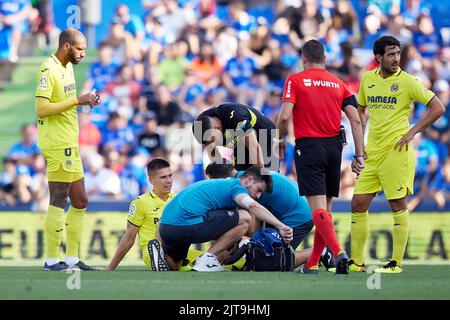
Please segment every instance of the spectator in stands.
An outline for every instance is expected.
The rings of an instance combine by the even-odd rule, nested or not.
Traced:
[[[106,151],[107,150],[115,150],[122,154],[127,155],[132,151],[134,142],[134,135],[131,129],[127,125],[127,120],[117,112],[112,112],[109,117],[109,119],[106,127],[102,133],[102,149]]]
[[[0,206],[15,206],[16,202],[14,191],[15,187],[14,186],[14,181],[16,176],[16,172],[15,161],[7,158],[3,159],[3,172],[0,173]]]
[[[109,169],[118,174],[123,170],[127,157],[123,156],[120,155],[117,151],[113,150],[108,150],[104,152],[104,164],[105,168]]]
[[[246,10],[246,6],[242,0],[231,0],[228,9],[229,16],[226,19],[225,23],[235,29],[237,33],[237,37],[242,40],[248,40],[250,36],[250,32],[256,27],[256,20],[254,16],[249,15]]]
[[[98,153],[98,148],[101,143],[102,137],[99,129],[92,123],[91,118],[92,117],[91,113],[80,112],[78,115],[79,127],[79,138],[78,143],[79,141],[80,152],[85,153]]]
[[[33,163],[32,158],[34,154],[39,154],[40,151],[37,145],[37,132],[35,124],[27,124],[22,127],[22,137],[21,141],[13,145],[10,149],[8,153],[8,157],[13,160],[18,164],[22,164],[28,166],[30,169]]]
[[[141,133],[138,138],[138,143],[139,147],[145,148],[148,152],[151,156],[155,150],[156,151],[161,148],[162,148],[162,144],[161,137],[157,132],[157,117],[153,113],[149,113],[144,116],[145,123],[144,126],[144,132]]]
[[[48,48],[52,48],[57,46],[58,36],[59,32],[54,23],[53,0],[40,0],[38,1],[33,1],[32,4],[33,8],[30,13],[30,30],[33,35],[43,35],[44,41],[38,43],[39,47],[43,49]]]
[[[351,1],[347,0],[336,0],[335,5],[335,9],[333,14],[331,18],[332,20],[332,27],[338,31],[341,41],[346,41],[348,40],[356,43],[360,41],[361,36],[358,23],[358,18],[356,13],[352,5]]]
[[[431,17],[426,15],[420,15],[417,20],[418,31],[413,34],[413,42],[418,51],[422,57],[428,59],[432,59],[436,57],[439,53],[439,51],[442,47],[442,39],[440,33],[435,30]]]
[[[217,28],[217,33],[213,42],[213,45],[218,58],[221,65],[225,66],[228,61],[234,57],[236,52],[238,48],[238,40],[235,29],[222,24]]]
[[[45,159],[42,154],[35,154],[33,157],[33,168],[34,174],[33,174],[29,188],[31,193],[32,202],[31,203],[31,211],[36,212],[40,212],[45,213],[47,210],[50,198],[46,169]]]
[[[157,86],[156,90],[155,101],[152,101],[147,104],[148,111],[154,114],[158,121],[158,126],[165,132],[165,127],[169,126],[173,124],[180,119],[181,113],[180,107],[175,101],[172,96],[169,89],[166,85],[161,84]]]
[[[180,56],[179,52],[178,43],[170,44],[164,49],[164,57],[156,67],[156,83],[160,83],[164,84],[168,86],[172,89],[174,89],[183,83],[188,65],[188,61],[184,57]]]
[[[275,86],[270,87],[270,92],[261,111],[268,118],[273,122],[276,123],[277,119],[278,119],[279,109],[279,102],[281,98],[282,92],[280,88]]]
[[[102,42],[108,44],[112,49],[112,58],[117,64],[121,65],[132,60],[133,59],[140,60],[140,52],[137,45],[134,40],[133,36],[127,31],[126,32],[125,27],[119,17],[114,17],[111,22],[110,27],[110,33]]]
[[[426,132],[429,139],[433,142],[435,146],[438,151],[439,159],[439,165],[441,168],[449,154],[449,149],[450,121],[450,87],[448,81],[442,79],[438,79],[434,84],[432,89],[442,102],[446,109],[445,113],[428,128]]]
[[[149,188],[145,167],[149,160],[148,153],[145,149],[139,148],[135,154],[131,157],[127,159],[127,162],[122,170],[119,175],[121,183],[121,188],[123,196],[127,199],[133,199],[143,193],[147,192]]]
[[[104,92],[108,97],[110,109],[120,112],[121,108],[127,116],[128,121],[131,117],[136,109],[137,111],[139,99],[141,95],[141,84],[137,81],[134,78],[133,68],[128,64],[124,64],[119,67],[118,72],[118,76],[111,82],[106,85]]]
[[[436,148],[434,144],[420,133],[415,136],[413,141],[414,149],[416,153],[416,164],[414,184],[414,188],[415,196],[407,203],[408,210],[413,211],[422,201],[428,193],[428,189],[438,170],[439,158],[438,150]]]
[[[290,71],[290,64],[283,61],[282,50],[278,41],[273,38],[269,43],[269,47],[271,59],[269,63],[265,66],[263,70],[271,84],[278,87],[282,89],[284,85],[284,81],[286,76],[286,71]]]
[[[375,10],[373,13],[373,11],[366,16],[364,20],[364,36],[362,44],[362,48],[367,49],[371,49],[374,42],[382,35],[384,31],[382,27],[382,23],[381,18],[379,11]]]
[[[167,44],[166,35],[159,19],[148,14],[145,18],[145,36],[143,41],[141,45],[141,49],[143,56],[147,56],[148,62],[148,67],[153,67],[157,65],[159,61],[160,56],[163,52],[164,48]]]
[[[6,58],[13,62],[17,62],[18,60],[19,47],[22,35],[27,27],[26,23],[28,19],[31,9],[31,5],[29,0],[2,0],[0,3],[0,41],[6,41],[6,48],[2,43],[1,47],[7,50],[0,50],[0,53],[5,56],[0,56],[0,58]]]
[[[185,80],[181,87],[177,90],[175,94],[177,103],[186,115],[193,120],[198,113],[199,108],[205,104],[205,97],[207,89],[188,69]],[[212,87],[216,89],[216,86]]]
[[[180,8],[176,0],[167,0],[163,2],[162,13],[155,13],[155,15],[161,23],[164,30],[168,43],[174,43],[179,37],[185,28],[190,24],[194,24],[196,20],[194,11],[190,7]]]
[[[343,61],[343,54],[341,48],[341,40],[339,36],[338,31],[333,27],[329,27],[326,32],[325,38],[319,40],[324,45],[326,57],[327,57],[326,63],[329,68],[333,69],[337,69],[342,65]]]
[[[200,54],[194,58],[190,67],[190,74],[197,79],[204,85],[206,89],[211,89],[217,87],[220,83],[220,76],[222,72],[222,68],[215,54],[213,45],[209,42],[205,42],[201,44]]]
[[[104,167],[104,160],[102,156],[98,154],[94,154],[89,156],[87,160],[87,166],[88,170],[85,175],[85,185],[86,191],[90,196],[91,199],[103,200],[110,199],[118,199],[122,198],[121,190],[121,186],[119,176],[113,171]]]
[[[430,188],[430,193],[438,205],[439,208],[442,209],[444,208],[446,203],[450,197],[450,160],[448,157],[444,164],[438,173],[436,178]]]
[[[124,26],[125,31],[129,32],[133,37],[136,43],[140,44],[143,40],[145,35],[143,22],[139,16],[134,14],[131,14],[128,5],[121,3],[116,8],[116,15],[120,20]]]
[[[367,3],[368,8],[373,8],[377,10],[380,14],[382,18],[383,23],[387,21],[387,17],[391,15],[396,15],[400,14],[400,12],[401,0],[368,0]]]
[[[261,69],[268,65],[271,61],[271,47],[270,49],[269,44],[271,37],[271,31],[269,27],[265,18],[259,17],[257,20],[256,28],[250,33],[249,49],[250,49],[249,53],[251,54],[257,65]]]
[[[422,14],[429,14],[429,10],[425,7],[421,0],[405,0],[405,7],[401,14],[404,19],[404,20],[406,27],[413,31],[415,31],[417,27],[417,21],[418,17]]]
[[[235,56],[229,60],[226,64],[223,76],[223,82],[225,86],[232,96],[238,97],[241,92],[245,92],[251,78],[257,67],[255,60],[248,55],[248,41],[239,41],[238,49]]]
[[[119,64],[113,60],[113,51],[111,45],[106,42],[102,42],[98,47],[98,59],[91,64],[90,64],[86,82],[85,83],[82,91],[86,92],[90,91],[94,89],[100,92],[104,90],[106,85],[114,80],[114,79],[118,74],[119,68]]]
[[[387,26],[386,35],[390,35],[395,37],[399,40],[401,44],[408,44],[412,42],[412,38],[413,36],[410,30],[408,30],[405,26],[403,17],[400,15],[392,15],[394,16],[390,16],[387,22]]]
[[[216,14],[217,6],[217,4],[216,0],[200,0],[199,2],[198,0],[198,5],[197,9],[200,17],[202,18],[206,18],[217,15]]]

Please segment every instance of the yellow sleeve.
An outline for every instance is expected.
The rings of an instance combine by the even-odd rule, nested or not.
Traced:
[[[357,100],[358,105],[366,107],[367,105],[366,99],[364,91],[365,75],[364,75],[361,80]]]
[[[54,81],[51,70],[47,67],[45,65],[40,67],[38,72],[37,75],[37,79],[35,96],[38,97],[46,98],[46,99],[50,100],[52,96],[54,85]]]
[[[428,105],[431,100],[435,95],[432,91],[426,88],[421,81],[416,78],[414,80],[414,77],[411,81],[410,90],[410,96],[412,100],[418,101],[425,105]]]
[[[142,224],[144,219],[144,211],[141,204],[140,206],[136,200],[133,200],[130,205],[129,210],[128,217],[128,221],[139,228]]]

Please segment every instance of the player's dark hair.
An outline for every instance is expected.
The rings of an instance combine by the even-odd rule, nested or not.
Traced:
[[[211,179],[218,179],[232,177],[233,175],[232,173],[234,168],[232,164],[230,163],[226,163],[226,159],[222,162],[212,162],[207,166],[205,170],[205,174]]]
[[[272,191],[273,186],[273,182],[271,174],[269,173],[267,169],[256,166],[252,166],[245,171],[241,177],[247,178],[245,177],[252,176],[255,182],[265,182],[267,188],[266,192],[271,193]]]
[[[304,44],[302,50],[302,54],[306,59],[308,62],[313,63],[323,63],[325,55],[325,53],[324,46],[318,41],[314,39],[311,39]]]
[[[383,36],[379,38],[374,42],[373,51],[373,52],[375,56],[378,54],[382,56],[384,55],[386,47],[389,46],[396,46],[401,47],[401,43],[395,37],[391,36]]]
[[[206,115],[207,114],[201,113],[194,122],[192,126],[192,128],[193,134],[195,138],[200,144],[204,144],[204,135],[206,131],[211,129],[212,128],[210,116]]]
[[[164,159],[160,158],[153,158],[147,165],[147,170],[148,176],[153,176],[158,170],[170,167],[170,163]]]

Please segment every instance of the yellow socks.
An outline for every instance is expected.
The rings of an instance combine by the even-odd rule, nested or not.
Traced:
[[[67,214],[66,221],[66,233],[67,239],[66,256],[71,257],[79,257],[79,245],[81,240],[83,229],[83,223],[84,215],[87,209],[77,209],[71,206],[70,207]]]
[[[55,259],[59,260],[60,256],[59,252],[64,228],[64,209],[49,205],[45,219],[45,232],[46,254],[47,258]]]
[[[368,222],[368,213],[367,211],[363,213],[352,213],[351,218],[351,257],[354,262],[358,265],[362,265],[364,262],[364,254],[365,244],[368,238],[369,233]]]
[[[401,266],[408,238],[409,228],[409,211],[406,209],[401,211],[395,212],[393,214],[394,218],[393,237],[393,251],[392,260],[396,261],[398,266]]]

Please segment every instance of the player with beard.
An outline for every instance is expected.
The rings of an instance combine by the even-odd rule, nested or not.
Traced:
[[[83,105],[96,106],[99,102],[99,96],[93,93],[88,93],[77,97],[73,66],[77,64],[85,57],[86,39],[82,33],[74,29],[67,29],[60,33],[58,50],[48,58],[40,67],[38,71],[35,97],[35,108],[37,116],[38,134],[38,145],[46,159],[50,197],[50,201],[45,220],[45,238],[46,258],[43,271],[60,271],[68,268],[86,270],[94,270],[79,260],[79,248],[83,227],[83,218],[86,211],[88,200],[85,190],[83,168],[78,149],[78,123],[77,108]],[[59,251],[64,228],[66,231],[66,255],[64,261],[60,261]],[[72,200],[66,216],[64,212],[68,196]]]

